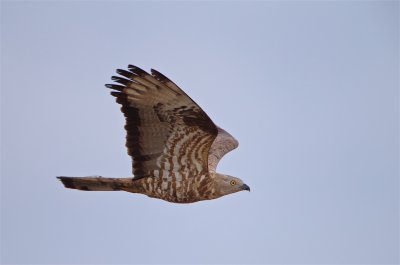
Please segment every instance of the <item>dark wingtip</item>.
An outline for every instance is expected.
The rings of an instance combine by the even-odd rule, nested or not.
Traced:
[[[76,187],[73,182],[73,178],[72,177],[68,177],[61,176],[57,177],[63,184],[66,188],[76,189]]]
[[[112,84],[105,84],[105,87],[119,91],[121,91],[126,87],[124,86]]]
[[[112,76],[111,79],[116,82],[127,86],[128,85],[132,82],[131,81],[127,79],[119,77],[120,76]]]
[[[129,71],[131,71],[131,72],[136,74],[140,76],[148,75],[148,73],[142,69],[136,66],[129,64],[128,67]]]
[[[162,82],[165,82],[170,81],[169,78],[168,78],[164,75],[158,71],[154,69],[151,69],[151,72],[153,76],[157,79]]]
[[[130,78],[133,76],[134,76],[134,74],[128,71],[121,69],[117,69],[116,72],[121,75],[125,77]]]

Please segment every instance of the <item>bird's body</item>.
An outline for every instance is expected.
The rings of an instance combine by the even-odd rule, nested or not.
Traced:
[[[127,78],[113,77],[113,80],[123,85],[105,85],[116,91],[111,93],[117,100],[126,119],[127,141],[128,154],[133,158],[133,177],[126,178],[78,177],[58,177],[67,188],[91,191],[124,191],[143,194],[175,203],[187,203],[218,198],[228,194],[243,190],[251,190],[240,179],[214,172],[219,161],[225,154],[238,146],[238,142],[228,133],[215,125],[203,110],[173,82],[157,71],[153,70],[151,75],[137,67],[129,65],[129,71],[117,70],[119,74]]]

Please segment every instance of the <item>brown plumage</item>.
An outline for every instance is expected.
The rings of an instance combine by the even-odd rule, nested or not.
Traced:
[[[79,177],[58,177],[67,188],[89,191],[124,191],[143,194],[175,203],[187,203],[218,198],[222,196],[243,190],[251,189],[239,179],[228,175],[216,173],[216,168],[219,161],[224,155],[238,146],[238,142],[228,133],[215,125],[205,112],[186,94],[177,85],[160,73],[152,69],[150,74],[135,66],[128,65],[129,71],[118,69],[117,73],[123,77],[113,76],[112,80],[120,84],[107,84],[106,87],[116,91],[110,92],[121,106],[121,110],[126,118],[125,128],[127,132],[126,143],[128,154],[132,157],[133,177],[127,178]]]

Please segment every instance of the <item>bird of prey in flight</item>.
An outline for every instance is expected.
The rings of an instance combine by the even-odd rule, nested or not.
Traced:
[[[152,69],[150,74],[136,66],[129,65],[127,70],[118,69],[117,73],[121,76],[113,76],[112,80],[119,84],[107,84],[106,87],[112,89],[111,95],[115,97],[121,108],[126,120],[126,146],[129,154],[132,158],[132,170],[133,176],[126,178],[88,177],[58,177],[66,188],[88,191],[123,191],[142,194],[174,203],[190,203],[205,200],[209,200],[244,190],[250,191],[249,186],[243,183],[241,179],[216,172],[217,164],[224,155],[238,146],[238,141],[225,131],[213,123],[209,117],[187,94],[168,78],[159,72]]]

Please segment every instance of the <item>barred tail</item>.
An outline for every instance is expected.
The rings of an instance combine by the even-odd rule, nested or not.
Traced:
[[[123,186],[123,182],[121,179],[115,178],[92,177],[72,177],[58,176],[58,180],[59,178],[66,188],[75,189],[86,191],[115,191],[122,190]]]

